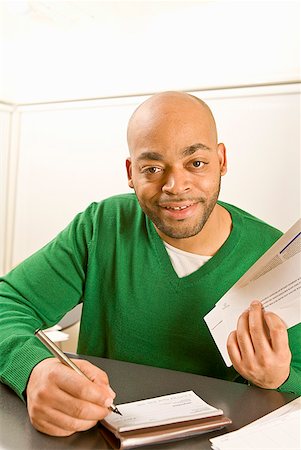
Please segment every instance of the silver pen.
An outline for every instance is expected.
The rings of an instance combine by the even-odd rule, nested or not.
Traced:
[[[88,380],[89,379],[72,360],[68,358],[68,357],[57,345],[52,342],[42,330],[38,329],[34,333],[36,337],[38,337],[40,341],[44,344],[53,355],[59,359],[62,363],[76,371],[79,375],[85,376]],[[122,415],[118,409],[113,403],[109,408],[111,411],[117,414]]]

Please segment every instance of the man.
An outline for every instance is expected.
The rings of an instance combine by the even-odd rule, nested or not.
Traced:
[[[234,381],[244,379],[263,388],[297,392],[300,388],[300,326],[294,327],[287,332],[285,325],[277,315],[263,312],[260,302],[254,302],[239,319],[237,328],[228,338],[228,349],[234,367],[226,367],[204,322],[203,318],[220,298],[242,275],[282,234],[278,231],[236,207],[218,201],[220,180],[227,170],[225,145],[218,144],[215,122],[209,107],[197,98],[184,93],[168,92],[152,96],[136,110],[130,120],[128,130],[129,157],[126,164],[129,186],[135,190],[135,194],[120,195],[90,206],[50,243],[3,278],[0,289],[1,379],[26,399],[31,421],[38,430],[53,435],[61,436],[88,429],[105,416],[115,396],[106,374],[86,361],[76,360],[79,366],[94,383],[80,376],[54,359],[33,334],[35,328],[45,328],[58,322],[65,313],[81,301],[83,305],[78,352],[197,373]]]

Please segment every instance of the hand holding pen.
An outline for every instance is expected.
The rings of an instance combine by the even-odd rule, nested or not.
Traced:
[[[87,430],[95,425],[109,413],[109,409],[113,404],[115,393],[110,387],[107,375],[102,370],[85,360],[72,360],[86,376],[79,376],[75,369],[71,370],[63,364],[56,358],[47,358],[36,365],[32,371],[26,388],[28,410],[31,422],[35,428],[44,433],[55,436],[67,436],[79,431]]]
[[[44,345],[50,350],[52,354],[56,357],[64,364],[74,370],[80,375],[84,376],[89,379],[84,372],[82,372],[76,364],[70,359],[68,357],[53,341],[51,341],[43,331],[39,329],[40,330],[36,330],[35,334]],[[110,410],[115,413],[121,415],[120,411],[118,410],[116,406],[112,403],[109,407]]]

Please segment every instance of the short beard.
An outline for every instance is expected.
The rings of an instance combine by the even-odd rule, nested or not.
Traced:
[[[195,236],[201,231],[209,218],[217,202],[220,191],[221,182],[221,178],[220,176],[218,187],[207,203],[203,198],[199,199],[199,203],[202,203],[204,206],[204,211],[198,222],[193,226],[188,225],[184,228],[176,225],[170,226],[165,223],[161,221],[159,217],[155,215],[153,211],[143,205],[139,204],[144,212],[154,224],[158,230],[159,230],[167,236],[174,239],[183,239]],[[179,226],[186,219],[182,220],[179,220]]]

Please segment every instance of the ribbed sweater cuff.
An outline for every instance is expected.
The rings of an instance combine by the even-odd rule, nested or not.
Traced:
[[[23,394],[26,388],[28,380],[32,370],[38,363],[47,358],[52,357],[51,353],[46,348],[41,346],[33,345],[31,339],[13,352],[13,356],[6,370],[2,375],[2,381],[13,389],[24,402],[25,400]]]
[[[297,371],[292,368],[291,369],[290,374],[288,378],[277,390],[281,392],[290,392],[296,394],[300,396],[301,394],[301,381],[300,383],[301,375]]]

